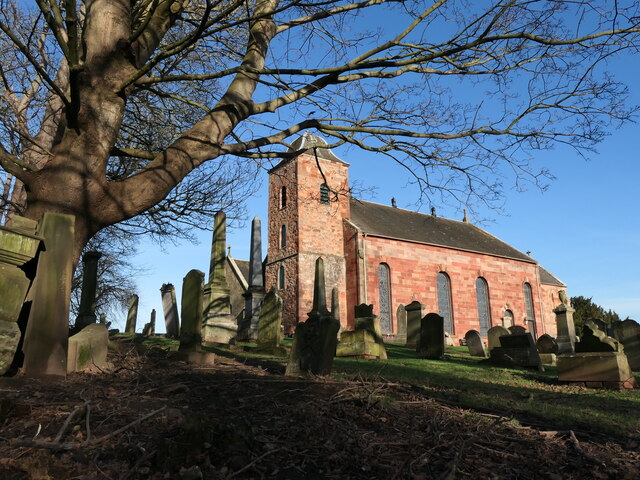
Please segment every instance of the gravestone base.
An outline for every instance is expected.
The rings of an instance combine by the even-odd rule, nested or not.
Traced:
[[[256,353],[266,354],[281,357],[288,357],[291,351],[291,347],[280,345],[266,345],[264,346],[259,346],[254,349],[248,349],[245,351],[251,351]]]
[[[336,356],[341,357],[374,358],[380,358],[381,354],[380,349],[380,345],[376,342],[374,334],[370,331],[362,329],[360,330],[342,332],[336,351]]]
[[[611,385],[619,383],[623,384],[628,383],[635,386],[636,382],[634,378],[626,356],[623,352],[589,352],[567,355],[560,355],[557,360],[558,380],[562,382],[577,382],[592,383],[593,385],[611,383]]]
[[[99,368],[107,366],[107,353],[109,340],[106,325],[95,323],[84,328],[78,333],[69,338],[67,357],[67,373],[82,371],[87,368],[94,366]]]
[[[531,352],[526,349],[519,348],[495,347],[490,353],[489,362],[495,366],[533,368],[544,371],[538,355],[532,355]]]
[[[169,358],[172,360],[181,361],[196,365],[215,365],[215,354],[211,352],[201,351],[193,351],[189,352],[183,351],[185,352],[176,352],[171,354]]]
[[[17,323],[15,322],[8,322],[0,320],[0,375],[4,375],[11,366],[21,338],[21,333]]]
[[[210,316],[202,329],[202,333],[203,343],[208,345],[215,344],[220,344],[227,345],[236,343],[237,331],[237,326],[232,316],[230,315],[222,315],[218,316]]]
[[[552,366],[556,365],[557,361],[557,357],[556,354],[552,353],[541,353],[539,354],[543,365],[547,365]]]

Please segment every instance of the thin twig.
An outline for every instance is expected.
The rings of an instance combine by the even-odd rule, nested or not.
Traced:
[[[247,470],[256,464],[264,458],[269,455],[277,452],[283,450],[282,448],[276,448],[276,449],[268,451],[263,454],[255,459],[251,462],[240,469],[228,475],[226,479],[230,479],[238,475]]]

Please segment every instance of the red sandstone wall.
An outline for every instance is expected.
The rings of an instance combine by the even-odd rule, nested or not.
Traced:
[[[476,277],[481,276],[488,282],[492,325],[500,325],[506,308],[514,313],[514,325],[525,325],[525,304],[523,286],[525,281],[532,285],[537,332],[537,336],[555,331],[555,320],[552,313],[546,313],[543,327],[538,293],[537,266],[526,262],[431,246],[369,236],[366,240],[366,258],[368,286],[366,303],[373,303],[375,312],[379,304],[378,293],[378,265],[383,262],[389,264],[392,288],[391,295],[394,332],[397,328],[395,314],[398,304],[406,305],[415,300],[425,304],[428,312],[437,311],[437,272],[446,272],[451,280],[454,329],[453,336],[459,340],[470,329],[479,329],[475,287]]]
[[[547,334],[555,337],[557,334],[557,325],[555,321],[555,315],[552,310],[562,303],[559,297],[558,292],[562,290],[566,290],[566,287],[560,286],[541,284],[540,294],[543,307],[543,311],[545,315],[545,321],[548,326]]]

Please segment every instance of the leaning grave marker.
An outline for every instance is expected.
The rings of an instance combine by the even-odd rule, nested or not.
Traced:
[[[489,357],[488,356],[480,334],[478,331],[472,329],[465,333],[465,341],[468,348],[470,356],[475,356],[485,358]]]

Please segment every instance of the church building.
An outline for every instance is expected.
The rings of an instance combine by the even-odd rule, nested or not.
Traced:
[[[298,321],[305,321],[312,305],[315,259],[323,257],[328,300],[333,287],[338,287],[341,325],[346,329],[352,328],[354,321],[354,306],[362,303],[374,305],[374,312],[380,317],[383,334],[391,340],[398,331],[397,308],[415,301],[425,304],[424,313],[436,312],[445,318],[445,329],[456,342],[471,328],[484,335],[491,326],[523,325],[536,338],[545,333],[556,336],[554,307],[560,304],[559,291],[567,289],[563,283],[540,266],[535,260],[467,221],[458,221],[425,214],[356,199],[349,195],[348,164],[334,155],[322,138],[307,133],[294,142],[291,150],[305,150],[295,158],[284,160],[269,171],[268,248],[265,270],[265,285],[267,290],[275,285],[284,301],[283,322],[286,333],[292,333]]]

